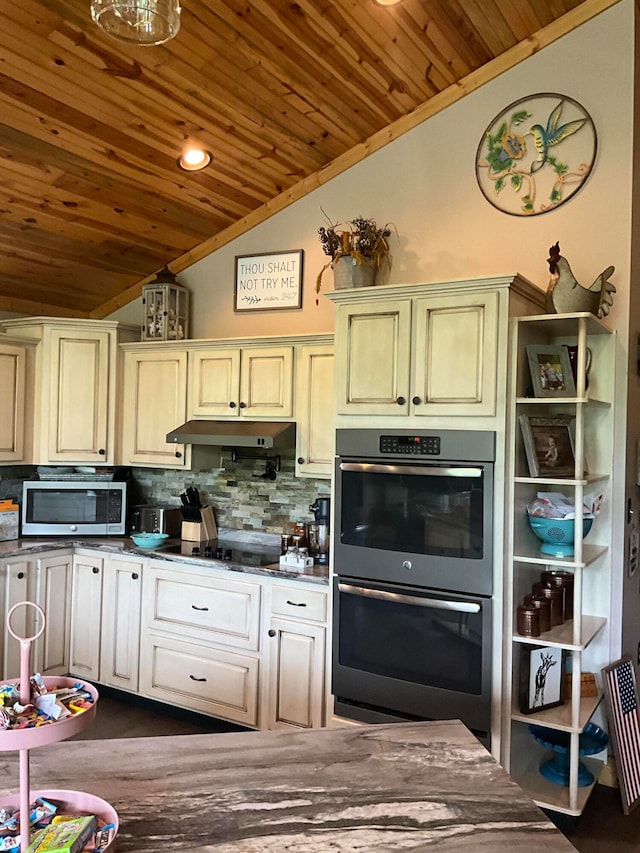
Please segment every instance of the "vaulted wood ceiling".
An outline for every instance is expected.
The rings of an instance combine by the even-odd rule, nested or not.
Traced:
[[[182,0],[182,25],[177,37],[160,47],[130,47],[105,36],[90,19],[89,0],[0,0],[0,310],[32,314],[102,317],[139,296],[141,285],[167,264],[176,273],[243,233],[479,86],[618,1],[603,0],[405,0],[395,7],[381,7],[371,0]],[[187,173],[176,168],[176,159],[189,141],[211,150],[214,164],[201,173]]]

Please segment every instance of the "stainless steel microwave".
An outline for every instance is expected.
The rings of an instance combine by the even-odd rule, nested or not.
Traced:
[[[65,536],[78,534],[91,535],[124,535],[126,531],[127,491],[127,482],[97,481],[57,481],[24,481],[21,511],[22,535]]]

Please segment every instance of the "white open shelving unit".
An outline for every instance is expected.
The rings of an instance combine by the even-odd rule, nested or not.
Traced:
[[[581,815],[593,786],[578,786],[579,761],[598,777],[601,762],[597,757],[579,756],[579,738],[603,697],[581,697],[581,673],[587,669],[590,654],[606,634],[609,603],[604,591],[610,589],[611,486],[614,398],[615,333],[590,313],[529,316],[515,318],[511,327],[508,492],[506,507],[507,551],[505,589],[504,658],[504,683],[509,696],[503,707],[503,763],[517,782],[543,808],[573,816]],[[603,507],[584,543],[581,518],[576,520],[574,554],[570,557],[553,557],[540,553],[540,543],[529,527],[525,508],[539,491],[559,491],[573,498],[578,508],[589,491],[604,495]],[[573,478],[530,476],[519,420],[521,414],[536,416],[572,415],[575,419],[574,455],[575,467]],[[519,709],[520,651],[524,645],[566,649],[571,676],[571,698],[559,706],[526,714]],[[517,634],[516,609],[535,580],[547,569],[569,570],[574,576],[574,618],[535,638]],[[527,345],[578,345],[576,397],[532,397]],[[566,787],[547,780],[538,767],[553,754],[535,741],[529,731],[530,723],[568,733],[569,783]],[[586,387],[587,348],[591,353],[591,366]],[[597,649],[592,659],[598,661]]]

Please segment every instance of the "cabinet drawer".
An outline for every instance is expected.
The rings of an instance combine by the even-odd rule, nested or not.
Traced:
[[[274,586],[272,592],[272,614],[325,622],[327,617],[327,594],[322,591],[310,590],[301,586]]]
[[[170,632],[250,650],[257,650],[259,641],[260,595],[261,589],[260,584],[217,578],[213,579],[181,575],[171,572],[156,571],[152,575],[152,601],[153,611],[146,627]]]
[[[252,726],[257,725],[257,702],[259,661],[254,657],[182,642],[168,638],[149,637],[145,652],[142,681],[143,693],[181,707],[210,714]]]

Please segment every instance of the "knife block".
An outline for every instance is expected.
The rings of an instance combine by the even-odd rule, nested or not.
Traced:
[[[200,542],[215,539],[217,539],[217,527],[212,507],[208,505],[201,508],[201,522],[191,522],[183,521],[181,529],[181,539],[184,541]]]

